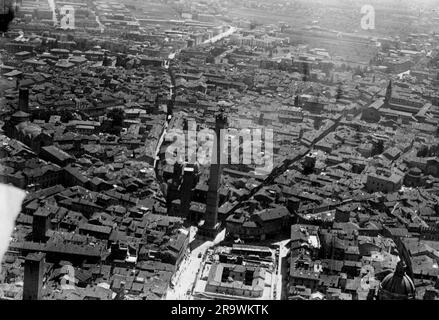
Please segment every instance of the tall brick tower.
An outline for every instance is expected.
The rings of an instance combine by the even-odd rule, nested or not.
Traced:
[[[190,216],[190,207],[193,191],[196,184],[196,179],[197,171],[194,165],[189,164],[184,168],[183,181],[180,187],[181,198],[181,216],[191,221],[195,221],[198,220],[194,217]]]
[[[28,112],[29,110],[29,89],[27,88],[19,88],[19,100],[18,102],[19,106],[19,110],[20,110],[24,112]]]
[[[215,238],[220,228],[220,223],[218,223],[218,215],[219,191],[222,171],[221,158],[221,154],[223,151],[223,138],[221,135],[221,131],[227,127],[227,118],[223,109],[220,109],[220,113],[216,116],[215,133],[215,140],[209,179],[204,223],[199,230],[199,235],[210,238]]]
[[[44,253],[38,252],[40,253],[32,253],[27,255],[25,259],[24,276],[23,296],[23,300],[41,300],[41,293],[43,282],[44,271],[45,257]]]
[[[35,212],[34,213],[33,218],[32,233],[33,241],[36,242],[46,242],[46,233],[50,228],[50,223],[51,219],[50,215],[50,211],[42,208],[40,208]]]
[[[392,85],[392,80],[390,80],[387,87],[385,96],[385,100],[384,101],[387,106],[390,102],[392,95],[393,88]]]

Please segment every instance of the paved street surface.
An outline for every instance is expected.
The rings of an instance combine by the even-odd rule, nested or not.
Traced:
[[[230,27],[228,30],[209,39],[205,41],[204,40],[204,44],[209,43],[214,43],[222,39],[231,35],[237,31],[238,29],[234,27]]]
[[[187,293],[192,290],[198,270],[200,269],[203,256],[207,250],[220,242],[224,240],[225,230],[223,230],[216,238],[214,241],[203,241],[189,253],[185,260],[181,264],[174,279],[175,284],[174,289],[170,288],[167,294],[166,300],[188,300],[192,299],[191,295]],[[191,244],[194,244],[199,239],[193,239],[197,229],[196,227],[191,227]],[[201,253],[200,257],[197,256]]]
[[[290,240],[289,239],[278,242],[274,244],[279,245],[279,262],[277,268],[276,276],[275,293],[274,300],[281,300],[283,287],[282,274],[283,264],[281,263],[286,263],[284,259],[287,255],[289,250],[287,244],[288,244]]]

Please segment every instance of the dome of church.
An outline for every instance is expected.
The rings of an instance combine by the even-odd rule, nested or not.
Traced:
[[[388,274],[383,280],[380,285],[380,299],[384,300],[415,299],[415,286],[412,279],[409,277],[405,271],[406,268],[404,262],[399,261],[396,268],[395,272]]]

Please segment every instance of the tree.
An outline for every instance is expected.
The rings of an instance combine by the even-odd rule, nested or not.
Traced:
[[[126,65],[126,59],[124,59],[121,55],[117,55],[116,59],[116,63],[115,66],[117,67],[121,66],[119,67],[124,67],[125,69]]]
[[[67,110],[62,110],[59,115],[60,115],[61,119],[60,117],[61,122],[66,123],[74,119],[74,117],[71,111]]]
[[[52,114],[48,110],[40,109],[33,113],[33,114],[34,119],[45,120],[43,121],[48,122]]]
[[[112,109],[107,112],[107,117],[111,119],[111,125],[104,129],[102,130],[110,134],[117,135],[119,135],[121,130],[122,130],[122,125],[125,115],[123,110],[119,108],[115,108],[117,109]]]
[[[384,151],[384,141],[382,140],[378,140],[374,145],[372,151],[372,156],[378,155],[383,153]]]
[[[125,117],[124,111],[122,109],[118,108],[116,108],[109,110],[107,113],[107,117],[111,119],[112,119],[112,126],[117,127],[121,127],[124,119]]]
[[[417,153],[417,157],[427,157],[428,155],[428,148],[427,146],[423,146]]]

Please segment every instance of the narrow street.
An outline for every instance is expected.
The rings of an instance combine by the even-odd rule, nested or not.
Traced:
[[[237,28],[235,27],[231,27],[230,25],[230,28],[226,31],[211,38],[203,42],[203,44],[212,43],[214,43],[222,39],[231,35],[237,31]]]
[[[225,234],[225,230],[224,230],[218,234],[218,235],[214,241],[206,241],[193,249],[181,264],[175,275],[174,288],[169,288],[166,298],[168,300],[180,300],[182,299],[191,300],[192,298],[190,293],[194,285],[197,273],[201,266],[204,255],[208,249],[224,240]],[[191,227],[191,238],[196,233],[197,227]],[[196,239],[192,239],[191,243],[201,241]]]
[[[99,17],[98,14],[97,15],[94,11],[93,13],[95,13],[95,19],[98,24],[101,31],[102,34],[105,30],[105,27],[101,22]]]
[[[285,267],[285,259],[287,256],[289,249],[287,244],[291,241],[288,239],[275,243],[275,244],[279,246],[279,255],[278,259],[279,259],[277,268],[276,277],[275,289],[274,300],[281,300],[282,298],[282,292],[284,289],[283,284],[282,271]]]
[[[166,110],[166,111],[168,115],[167,116],[166,121],[163,128],[163,131],[157,143],[155,153],[154,163],[153,165],[157,173],[158,166],[158,162],[157,160],[159,156],[160,150],[161,148],[167,133],[167,131],[169,124],[172,119],[172,110]],[[169,90],[169,96],[171,97],[172,105],[173,105],[175,99],[174,90],[174,86],[175,84],[171,75],[171,84]],[[168,71],[170,74],[169,63],[164,66]],[[174,59],[175,55],[174,53],[170,59],[170,60]],[[168,107],[166,108],[169,108],[169,104]]]

